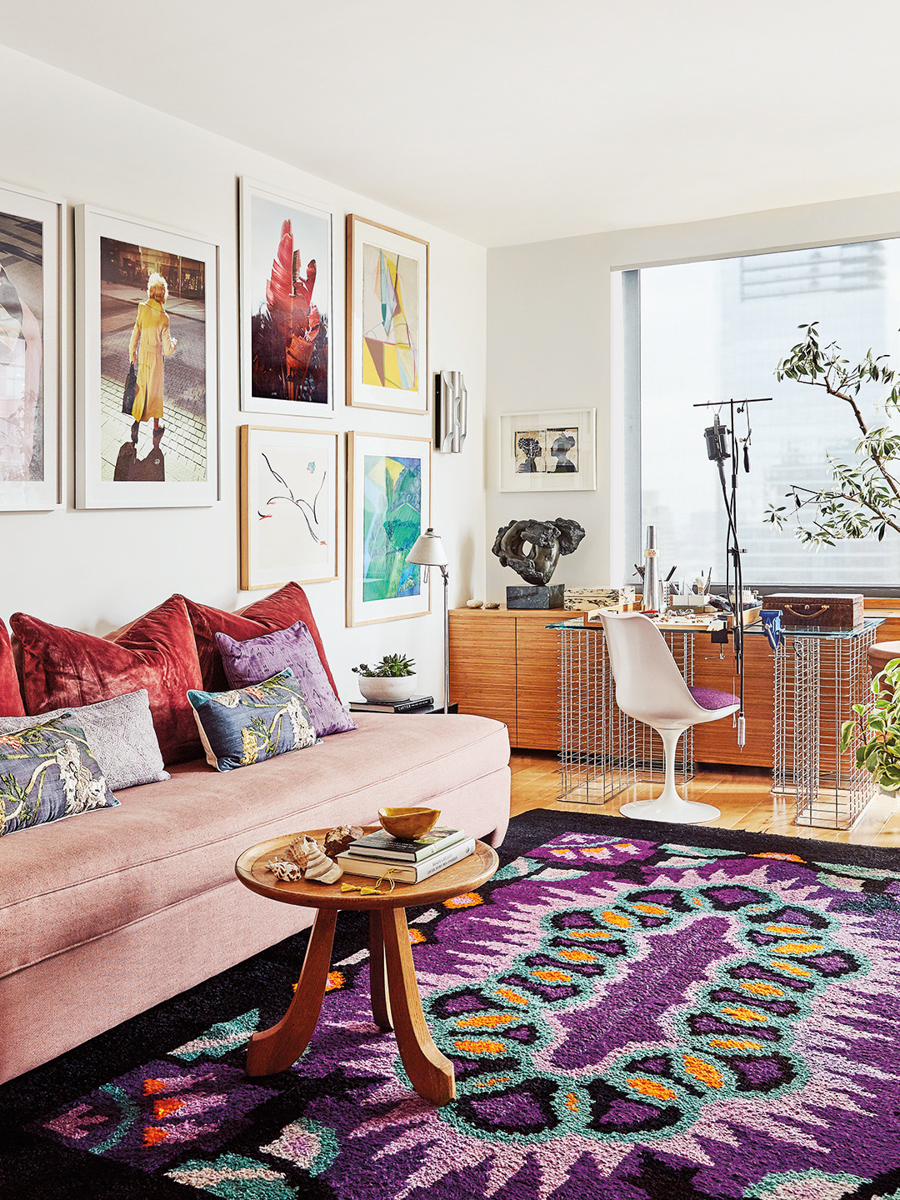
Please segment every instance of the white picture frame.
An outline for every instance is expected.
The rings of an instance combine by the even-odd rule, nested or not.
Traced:
[[[335,232],[333,211],[244,176],[240,181],[240,281],[241,411],[305,418],[332,418],[334,414],[334,284]],[[315,276],[310,286],[309,265],[315,261]],[[310,354],[307,362],[298,357],[298,350]],[[291,332],[299,336],[291,349]]]
[[[113,509],[211,506],[218,502],[218,245],[145,221],[83,205],[76,209],[76,507],[88,509]],[[173,278],[154,332],[138,337],[135,350],[141,413],[135,443],[131,415],[122,412],[122,399],[140,306],[150,301],[149,278],[153,271]],[[178,359],[168,353],[163,326],[181,354]],[[158,369],[162,369],[162,416],[153,415],[160,394]],[[141,341],[156,357],[142,366]],[[152,381],[144,388],[142,377]]]
[[[241,590],[279,587],[291,581],[308,584],[338,579],[338,434],[327,431],[242,425],[240,429],[241,471]]]
[[[62,281],[66,259],[65,206],[60,199],[7,184],[0,184],[0,399],[0,512],[51,511],[61,506],[61,485],[63,410],[61,401],[65,337],[61,316]]]
[[[420,534],[430,526],[432,439],[406,435],[376,434],[353,431],[347,434],[347,627],[428,615],[431,610],[430,579],[426,582],[423,568],[405,564],[405,557]],[[418,510],[418,519],[410,519],[410,512]]]
[[[564,492],[597,490],[596,408],[575,410],[546,410],[500,414],[498,426],[498,456],[499,490],[503,492]]]
[[[350,213],[347,218],[346,284],[347,404],[358,407],[426,416],[430,410],[431,383],[429,373],[428,333],[429,313],[429,242]]]

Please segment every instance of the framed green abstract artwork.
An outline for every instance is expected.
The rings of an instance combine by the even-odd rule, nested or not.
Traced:
[[[430,390],[428,372],[428,285],[429,243],[351,214],[347,219],[347,403],[356,406],[420,414],[428,413]]]
[[[347,626],[352,626],[426,615],[430,612],[430,591],[420,567],[407,563],[406,557],[422,530],[430,525],[431,467],[432,440],[425,438],[349,432],[348,436]]]

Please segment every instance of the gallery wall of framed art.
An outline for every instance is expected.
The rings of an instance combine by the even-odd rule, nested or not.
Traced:
[[[333,417],[335,384],[333,367],[334,317],[333,293],[334,227],[332,211],[304,202],[264,183],[242,178],[240,182],[240,279],[241,407],[244,411],[273,414],[282,417]]]
[[[147,508],[209,506],[218,500],[218,247],[188,235],[87,206],[76,209],[76,339],[77,361],[76,416],[76,503],[79,508]]]
[[[339,494],[338,433],[247,425],[240,427],[241,469],[241,589],[248,590],[277,587],[291,581],[306,584],[338,579],[338,500]]]
[[[241,569],[240,426],[337,434],[337,577],[304,583],[343,696],[357,694],[351,666],[397,649],[415,658],[427,691],[439,687],[441,668],[440,616],[404,598],[413,619],[346,626],[347,532],[354,520],[345,491],[346,434],[354,428],[382,436],[429,437],[430,412],[374,410],[346,404],[346,218],[348,213],[415,239],[416,253],[428,255],[427,380],[433,365],[465,371],[472,420],[464,454],[437,458],[432,469],[432,511],[447,546],[461,560],[451,576],[451,603],[484,593],[484,442],[486,250],[413,215],[403,203],[392,206],[245,146],[0,48],[5,87],[40,109],[5,129],[2,187],[55,198],[64,283],[56,316],[62,416],[46,436],[59,437],[60,488],[51,511],[0,511],[7,570],[0,573],[0,618],[21,610],[61,626],[104,634],[177,592],[221,609],[234,610],[275,589],[282,578],[316,579],[336,571],[307,568],[293,560],[245,580]],[[89,475],[91,454],[100,473],[99,420],[89,409],[106,399],[112,475],[135,418],[122,410],[138,305],[148,300],[147,281],[123,280],[132,291],[130,310],[114,288],[104,289],[120,305],[100,317],[100,265],[91,289],[75,264],[75,212],[78,204],[125,221],[130,230],[104,228],[99,235],[134,247],[173,252],[156,234],[170,231],[217,249],[217,285],[218,481],[210,503],[195,503],[195,484],[170,477],[169,469],[181,455],[176,422],[169,421],[185,351],[195,340],[177,326],[187,315],[169,279],[165,308],[176,349],[163,360],[164,379],[161,454],[166,456],[166,480],[111,480]],[[333,401],[329,416],[291,413],[295,402],[278,402],[266,413],[243,406],[249,393],[241,388],[241,181],[257,181],[260,191],[318,211],[331,220],[333,293],[328,333]],[[300,250],[299,277],[307,276],[309,258],[317,259],[312,302],[323,313],[324,252],[308,253],[292,214],[293,252]],[[86,386],[81,364],[88,344],[75,335],[84,309],[102,344],[93,351],[100,396]],[[135,461],[155,457],[153,416],[139,423]],[[104,367],[103,341],[118,356],[113,373]],[[278,243],[264,251],[270,273],[278,254]],[[53,254],[48,243],[41,260],[45,270]],[[51,341],[44,312],[44,347]],[[182,249],[182,258],[204,258]]]
[[[60,502],[60,389],[62,328],[60,302],[65,243],[61,201],[9,185],[0,185],[0,512],[53,510]]]
[[[352,214],[347,219],[346,284],[347,324],[347,401],[349,405],[419,415],[428,413],[431,388],[428,357],[429,242]]]
[[[406,562],[406,556],[423,530],[431,524],[431,439],[406,435],[361,433],[353,430],[347,434],[347,517],[346,624],[355,626],[430,614],[430,585],[424,582],[421,568]]]

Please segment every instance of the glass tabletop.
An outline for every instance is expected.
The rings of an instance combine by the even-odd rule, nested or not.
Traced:
[[[795,628],[783,629],[781,634],[785,637],[814,637],[832,640],[847,640],[857,637],[870,630],[877,628],[885,622],[886,617],[865,617],[863,623],[851,629],[825,629],[818,627]],[[562,631],[577,629],[587,629],[602,630],[599,622],[586,624],[580,619],[572,619],[567,621],[548,623],[544,628]],[[691,627],[663,622],[658,625],[664,631],[706,633],[708,628],[700,623]],[[762,621],[757,621],[744,627],[744,632],[749,635],[766,635]]]

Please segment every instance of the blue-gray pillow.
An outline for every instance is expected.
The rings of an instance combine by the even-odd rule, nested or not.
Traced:
[[[302,620],[286,629],[273,631],[241,642],[221,632],[215,635],[228,683],[235,689],[270,678],[284,669],[291,669],[309,710],[319,737],[357,729],[357,725],[340,703],[324,669],[311,633]]]
[[[118,802],[110,791],[95,759],[90,752],[83,729],[71,721],[60,718],[0,737],[0,836],[95,809],[119,806]]]
[[[84,731],[90,751],[96,759],[110,789],[114,792],[143,784],[169,780],[171,775],[165,769],[152,719],[147,689],[138,690],[81,707],[59,709],[36,716],[0,717],[0,735],[18,732],[23,729],[64,717]]]
[[[189,690],[187,695],[192,707],[209,764],[221,772],[250,765],[316,743],[317,735],[307,707],[290,670],[285,670],[268,679],[246,688],[218,693]]]

